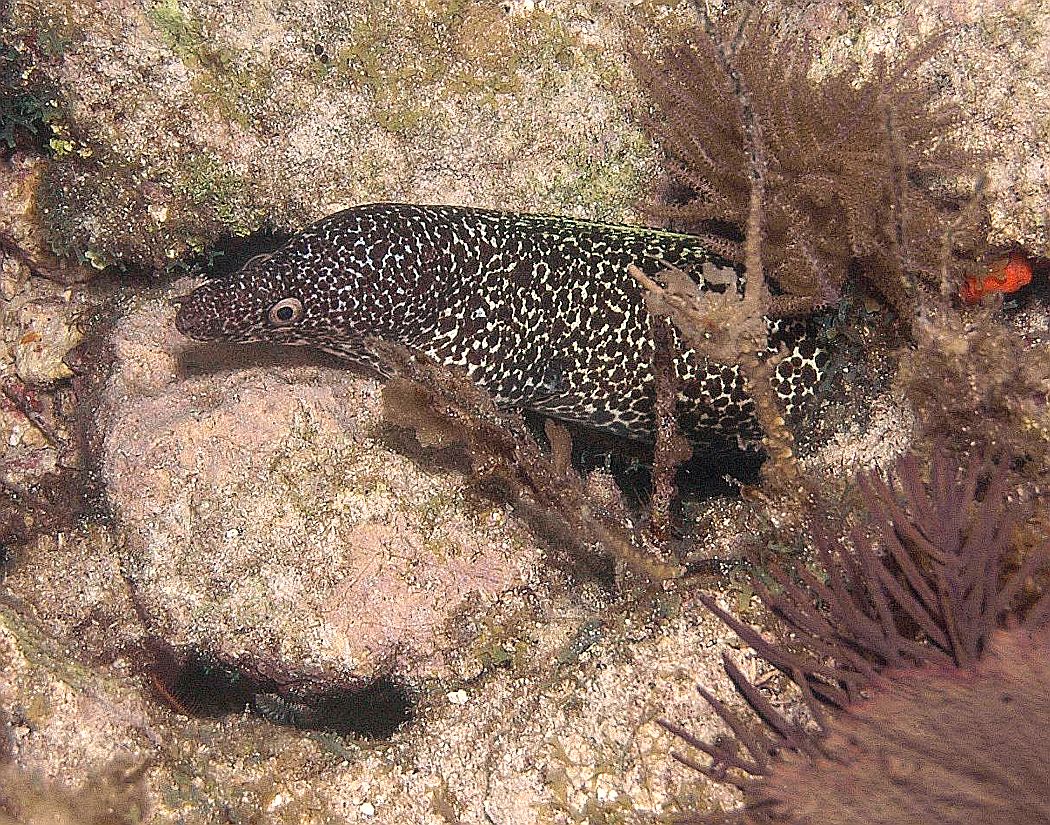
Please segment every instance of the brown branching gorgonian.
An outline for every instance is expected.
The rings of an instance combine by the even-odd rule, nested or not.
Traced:
[[[917,71],[944,42],[935,37],[892,64],[879,55],[869,73],[844,71],[813,83],[809,76],[815,53],[809,44],[783,40],[771,18],[743,19],[735,33],[706,24],[706,32],[684,29],[674,32],[655,54],[633,49],[633,68],[652,110],[643,121],[665,151],[667,180],[651,213],[711,239],[725,255],[734,250],[717,236],[728,223],[747,237],[757,158],[762,164],[763,254],[767,275],[785,296],[815,305],[833,300],[851,272],[859,272],[907,318],[915,307],[915,281],[938,282],[945,257],[970,250],[942,247],[950,226],[954,245],[973,246],[978,234],[959,231],[958,222],[969,200],[935,191],[933,181],[971,181],[971,192],[980,158],[948,138],[963,116],[954,106],[936,101],[936,91]],[[727,50],[731,55],[734,75],[724,70]],[[747,124],[749,108],[755,125]]]
[[[1050,597],[1031,591],[1034,573],[1047,562],[1047,547],[1010,571],[1009,547],[1024,510],[1009,494],[1006,467],[975,461],[958,471],[946,453],[936,453],[924,482],[918,461],[908,457],[899,464],[894,484],[872,474],[860,483],[869,518],[844,544],[818,526],[812,530],[819,568],[770,569],[771,583],[754,582],[759,597],[782,620],[788,641],[773,643],[703,594],[699,599],[758,653],[797,684],[809,718],[803,722],[781,713],[726,655],[723,660],[729,677],[762,724],[744,721],[702,686],[699,692],[732,732],[731,737],[706,743],[670,721],[662,724],[711,759],[707,762],[681,753],[676,758],[712,779],[734,785],[744,793],[744,807],[728,814],[695,814],[686,822],[952,824],[1050,822]]]
[[[711,68],[727,83],[743,148],[744,175],[747,185],[745,209],[740,216],[746,238],[735,259],[743,261],[748,275],[741,293],[732,282],[723,293],[703,289],[686,273],[671,267],[652,280],[633,265],[628,270],[646,291],[646,302],[656,327],[664,317],[670,318],[692,348],[714,362],[737,365],[754,404],[755,416],[763,431],[763,445],[771,460],[763,470],[767,480],[775,483],[782,491],[798,497],[802,492],[801,475],[794,453],[794,437],[785,424],[781,407],[771,383],[782,354],[763,355],[769,344],[767,316],[797,313],[800,308],[822,305],[831,300],[830,289],[824,297],[772,296],[765,278],[767,180],[769,173],[769,157],[765,137],[765,127],[756,108],[753,92],[740,67],[741,31],[732,43],[719,38],[709,18],[702,13]],[[716,237],[704,234],[715,249],[720,247]],[[666,416],[658,410],[658,421]]]

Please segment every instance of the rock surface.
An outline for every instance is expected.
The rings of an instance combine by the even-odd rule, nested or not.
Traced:
[[[725,649],[754,679],[761,664],[682,590],[619,598],[546,566],[532,536],[502,510],[470,498],[457,474],[407,459],[377,422],[377,385],[320,359],[191,347],[170,329],[171,307],[134,289],[112,336],[117,365],[103,398],[101,472],[115,517],[44,535],[0,564],[0,818],[11,813],[3,790],[70,801],[64,822],[90,816],[89,798],[123,822],[452,823],[517,825],[647,821],[732,800],[669,757],[683,747],[653,721],[664,715],[704,738],[718,729],[693,687],[701,682],[730,704],[737,701],[718,661]],[[38,3],[14,0],[3,31],[55,94],[56,145],[46,166],[9,167],[0,198],[0,291],[5,299],[3,365],[9,378],[33,319],[58,306],[62,326],[46,326],[52,370],[22,371],[29,381],[58,379],[75,309],[113,294],[100,282],[72,290],[29,276],[32,269],[69,282],[91,273],[56,276],[54,249],[92,264],[155,268],[266,221],[291,229],[350,203],[380,199],[454,202],[618,219],[632,217],[632,205],[657,164],[631,114],[639,99],[624,58],[622,23],[640,9],[664,26],[687,10],[562,1],[389,3],[373,0],[227,3],[179,0]],[[822,47],[820,71],[909,48],[943,25],[951,29],[943,52],[925,69],[971,116],[963,132],[992,155],[989,195],[995,240],[1046,254],[1050,116],[1047,50],[1050,11],[1039,4],[936,0],[908,5],[781,1],[770,5],[776,19],[810,33]],[[280,712],[194,719],[178,712],[144,652],[156,638],[278,680],[345,687],[388,673],[412,684],[413,720],[377,740],[293,727]],[[831,426],[848,432],[812,453],[806,468],[842,479],[868,460],[883,467],[905,445],[914,424],[879,383],[880,405],[847,428],[853,409],[847,402]],[[768,535],[767,513],[745,501],[708,500],[696,516],[702,560],[732,558],[751,535]],[[16,406],[1,406],[6,469],[56,467],[59,457]],[[719,579],[726,606],[758,623],[744,575]],[[763,683],[774,702],[791,704],[776,675]]]
[[[45,220],[53,246],[94,264],[157,268],[224,235],[249,233],[265,223],[293,229],[350,204],[381,200],[458,203],[610,219],[627,219],[657,167],[653,148],[631,116],[643,103],[624,56],[625,29],[640,23],[648,34],[687,18],[686,6],[611,3],[582,6],[569,0],[389,3],[379,0],[220,3],[174,0],[38,3],[16,0],[11,11],[11,38],[46,87],[56,90],[50,125],[61,137],[50,168]],[[902,56],[943,29],[948,37],[923,70],[965,112],[960,138],[989,151],[988,201],[996,243],[1020,243],[1045,256],[1049,239],[1045,204],[1050,188],[1050,71],[1042,58],[1050,43],[1050,12],[1039,4],[931,0],[918,4],[779,1],[771,6],[771,18],[811,39],[821,56],[818,71],[870,64],[875,54]]]
[[[697,680],[736,703],[718,658],[733,637],[724,627],[676,595],[619,599],[543,565],[528,532],[502,512],[467,502],[457,473],[421,467],[386,447],[376,421],[377,385],[337,367],[256,350],[200,349],[170,331],[172,308],[164,298],[133,298],[109,337],[115,368],[105,388],[99,425],[105,434],[102,473],[113,508],[113,520],[38,539],[8,567],[0,604],[0,725],[18,772],[10,785],[29,798],[109,800],[127,822],[212,822],[217,811],[284,822],[520,823],[625,820],[732,801],[724,790],[708,788],[669,756],[678,743],[654,721],[664,715],[703,735],[715,732],[716,722],[694,695]],[[172,645],[210,651],[231,664],[319,687],[391,672],[416,685],[414,720],[376,741],[294,728],[280,714],[191,719],[174,710],[145,650],[158,635]],[[750,673],[758,661],[744,648],[732,654]],[[728,520],[716,542],[733,541],[733,524]]]
[[[424,677],[447,675],[444,653],[464,641],[449,639],[460,614],[490,605],[504,594],[533,582],[541,552],[526,530],[500,507],[470,500],[460,474],[425,470],[384,444],[377,383],[338,366],[299,364],[258,362],[259,350],[241,353],[249,361],[237,369],[210,362],[237,351],[200,348],[173,332],[171,304],[150,300],[120,320],[111,336],[115,362],[98,421],[105,436],[102,474],[117,524],[127,538],[127,572],[155,631],[171,644],[208,650],[225,661],[262,669],[275,679],[325,670],[359,683],[392,670],[416,683]]]
[[[417,823],[424,825],[499,823],[506,825],[623,821],[674,813],[732,798],[722,789],[705,790],[695,774],[672,760],[670,751],[682,745],[654,722],[661,715],[680,721],[701,736],[715,733],[715,722],[696,700],[694,684],[701,681],[729,703],[737,702],[715,656],[732,638],[722,626],[692,607],[672,618],[630,618],[617,606],[585,592],[545,596],[542,604],[512,599],[491,626],[508,648],[520,650],[514,662],[486,666],[481,675],[436,692],[420,707],[419,720],[377,743],[277,726],[256,716],[232,716],[222,720],[184,718],[152,700],[150,687],[129,673],[129,656],[108,665],[82,663],[93,644],[76,642],[78,625],[94,599],[120,604],[119,575],[108,594],[95,586],[107,577],[100,576],[76,598],[59,605],[62,589],[38,600],[44,622],[0,598],[0,705],[10,713],[9,750],[23,774],[57,790],[45,795],[56,801],[65,787],[85,786],[108,800],[124,822],[211,824],[220,813],[234,820],[263,816],[275,823]],[[13,572],[9,586],[25,593],[34,577],[76,562],[87,536],[70,536],[67,544]],[[111,634],[134,622],[134,610],[110,619]],[[747,651],[733,654],[749,672],[757,663]],[[96,781],[120,771],[132,777],[127,783]],[[6,812],[3,790],[19,791],[14,781],[0,791],[0,812]],[[97,549],[107,544],[96,534],[89,538]]]
[[[70,283],[88,280],[94,273],[91,269],[80,266],[74,261],[56,256],[50,247],[46,230],[46,221],[43,214],[41,183],[49,168],[48,162],[41,158],[15,152],[10,158],[0,159],[0,260],[3,272],[0,293],[4,299],[10,300],[25,282],[31,272],[61,283]]]
[[[40,219],[40,187],[46,161],[16,152],[0,159],[0,390],[0,546],[21,544],[33,535],[67,525],[84,510],[84,498],[78,493],[80,468],[74,434],[67,429],[67,414],[73,405],[68,379],[72,373],[67,359],[83,337],[79,321],[100,299],[88,295],[78,282],[96,274],[56,257],[49,248]]]
[[[48,221],[56,244],[93,262],[158,267],[231,231],[244,235],[264,222],[297,227],[343,206],[375,200],[454,202],[621,217],[653,169],[651,146],[628,120],[628,69],[621,49],[608,47],[622,38],[620,17],[566,3],[412,2],[306,0],[219,4],[186,0],[86,3],[58,5],[16,4],[10,17],[36,72],[57,90],[60,114],[54,120],[69,145],[52,168]]]

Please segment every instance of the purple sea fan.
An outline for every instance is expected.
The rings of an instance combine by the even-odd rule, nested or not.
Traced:
[[[894,485],[871,475],[861,485],[876,540],[857,528],[848,547],[815,528],[814,537],[822,575],[803,568],[771,571],[775,586],[755,585],[761,598],[786,625],[792,648],[769,641],[702,594],[701,600],[772,665],[789,674],[798,686],[813,721],[800,723],[783,716],[726,656],[726,671],[762,724],[742,720],[702,687],[699,692],[731,729],[733,737],[705,743],[669,721],[664,726],[710,757],[709,763],[681,753],[675,757],[710,777],[741,789],[745,806],[727,814],[695,814],[683,820],[700,823],[913,824],[962,825],[1050,822],[1050,599],[1023,593],[1045,556],[1034,552],[1012,574],[1007,573],[1008,550],[1020,516],[1007,491],[1005,468],[996,466],[985,480],[981,461],[957,471],[946,455],[936,454],[926,484],[913,456],[899,464]]]
[[[971,825],[1050,823],[1050,633],[1044,628],[1033,631],[1018,629],[994,633],[981,659],[969,668],[934,666],[885,673],[885,682],[870,699],[853,703],[827,726],[816,755],[786,751],[755,789],[751,804],[763,814],[750,818],[757,822],[837,823]]]

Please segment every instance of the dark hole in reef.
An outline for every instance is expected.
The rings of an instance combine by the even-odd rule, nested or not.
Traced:
[[[647,506],[652,491],[652,477],[653,451],[652,446],[583,427],[568,425],[573,439],[573,466],[584,474],[601,468],[612,475],[630,508]],[[676,478],[679,502],[721,496],[737,496],[741,485],[757,483],[764,456],[761,452],[741,450],[725,444],[708,450],[695,450],[693,456],[679,468]],[[542,416],[526,413],[526,419],[536,436],[546,445]]]
[[[278,724],[285,724],[306,730],[319,730],[371,739],[387,738],[413,717],[414,704],[410,690],[392,679],[383,676],[360,688],[350,689],[333,689],[289,700],[275,693],[260,694],[254,697],[253,709],[265,718]]]
[[[1004,312],[1009,316],[1034,306],[1042,308],[1050,303],[1050,258],[1028,256],[1027,259],[1032,269],[1032,279],[1030,284],[1013,293],[1004,296]],[[1009,253],[1004,251],[1004,256]]]
[[[253,257],[270,254],[285,244],[291,236],[289,233],[265,225],[256,231],[246,236],[229,235],[221,238],[212,246],[202,254],[188,258],[184,263],[187,270],[193,274],[200,274],[215,278],[226,277],[238,271]]]
[[[182,715],[203,718],[213,718],[243,711],[249,704],[256,689],[255,684],[236,670],[212,658],[193,650],[180,652],[163,643],[158,642],[151,645],[153,662],[146,668],[152,685],[161,699]]]
[[[193,649],[180,651],[163,642],[156,640],[148,645],[151,663],[145,668],[158,697],[181,715],[199,718],[215,718],[246,711],[254,713],[273,723],[305,730],[319,730],[374,739],[385,738],[413,717],[414,703],[412,692],[392,678],[382,677],[364,685],[299,693],[292,697],[281,695],[278,684],[270,679],[263,679]]]
[[[737,497],[742,485],[758,484],[760,470],[764,457],[761,453],[741,450],[727,450],[695,455],[678,469],[676,480],[679,501],[694,501],[717,497]],[[652,493],[652,455],[636,458],[620,453],[600,454],[589,456],[582,453],[579,457],[574,456],[574,464],[582,469],[590,470],[602,465],[612,474],[630,507],[646,507]],[[588,466],[588,459],[599,459],[593,468]]]

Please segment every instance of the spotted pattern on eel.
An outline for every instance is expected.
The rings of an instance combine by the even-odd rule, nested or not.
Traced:
[[[188,337],[201,341],[264,342],[316,347],[363,366],[380,367],[364,340],[373,336],[412,347],[447,366],[462,368],[504,407],[521,407],[630,438],[652,440],[654,395],[652,321],[646,309],[642,290],[626,269],[632,262],[650,276],[671,264],[685,270],[704,289],[719,289],[733,265],[692,236],[643,228],[451,206],[392,204],[357,206],[317,221],[271,255],[254,258],[229,278],[208,280],[180,302],[175,326]],[[696,444],[753,444],[761,434],[737,367],[710,363],[692,350],[681,348],[674,365],[680,381],[679,413],[683,429]],[[770,346],[785,345],[789,353],[778,366],[775,387],[789,413],[814,392],[827,362],[827,351],[818,345],[813,322],[770,322]]]

